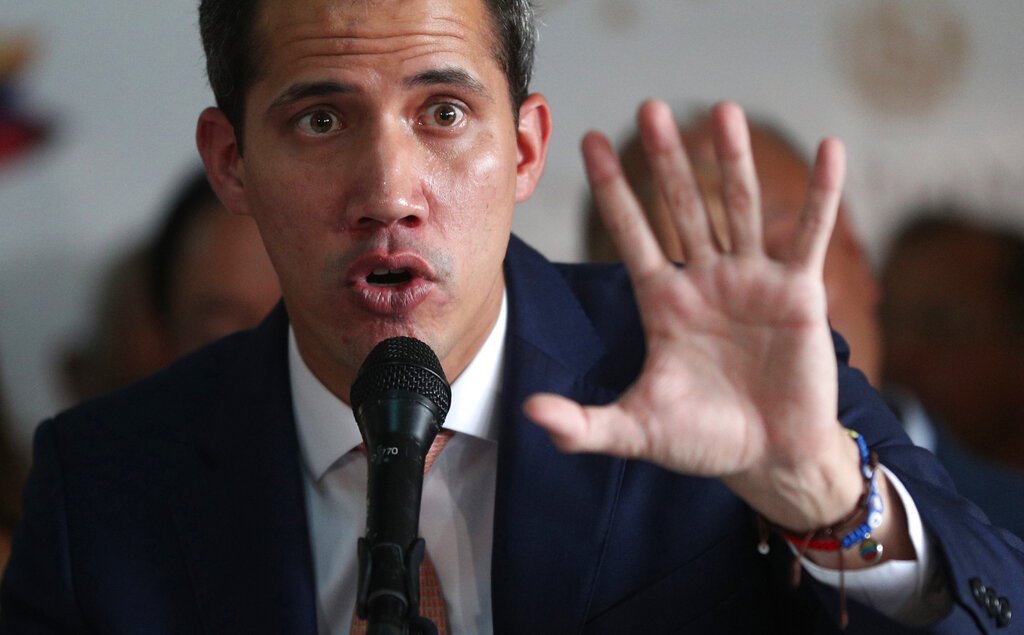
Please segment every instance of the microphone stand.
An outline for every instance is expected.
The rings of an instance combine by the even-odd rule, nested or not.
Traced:
[[[406,553],[397,543],[379,543],[371,548],[365,537],[358,540],[358,561],[360,573],[358,583],[357,614],[368,621],[367,635],[437,635],[438,631],[436,625],[426,617],[419,615],[419,572],[425,553],[425,540],[417,538]]]

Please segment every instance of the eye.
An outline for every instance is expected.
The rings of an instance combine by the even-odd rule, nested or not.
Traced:
[[[429,107],[427,110],[427,125],[449,128],[456,126],[464,119],[465,115],[464,111],[457,105],[450,103],[440,103]]]
[[[297,124],[300,130],[307,134],[318,136],[328,134],[335,131],[340,128],[341,124],[339,118],[334,114],[328,111],[322,110],[318,110],[304,115],[299,119]]]

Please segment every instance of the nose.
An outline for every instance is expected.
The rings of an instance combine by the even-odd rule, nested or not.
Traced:
[[[348,155],[352,164],[341,169],[350,171],[350,185],[345,204],[346,224],[353,229],[370,230],[397,225],[413,228],[425,222],[429,212],[423,185],[427,182],[423,150],[411,129],[399,120],[382,119],[362,131],[354,152]]]

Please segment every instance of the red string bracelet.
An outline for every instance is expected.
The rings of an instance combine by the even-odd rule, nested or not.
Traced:
[[[864,483],[864,490],[853,510],[841,520],[829,526],[801,533],[776,525],[759,515],[758,520],[760,536],[758,551],[765,555],[769,553],[768,530],[773,530],[797,550],[797,557],[793,562],[791,584],[795,587],[799,585],[801,574],[801,560],[808,550],[839,553],[839,600],[840,604],[839,627],[844,630],[848,623],[845,590],[844,550],[859,545],[861,558],[871,563],[880,560],[884,546],[871,538],[871,532],[881,525],[883,506],[876,479],[878,462],[877,455],[869,450],[863,437],[853,430],[847,429],[852,439],[857,443],[860,455],[860,467]],[[864,520],[851,530],[843,531],[863,514]]]

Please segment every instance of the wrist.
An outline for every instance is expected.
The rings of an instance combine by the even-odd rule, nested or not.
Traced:
[[[885,499],[891,500],[888,483],[879,469],[877,455],[869,449],[863,437],[853,430],[845,430],[856,446],[862,491],[853,510],[836,522],[815,529],[799,532],[769,522],[762,517],[758,517],[761,534],[758,550],[763,554],[768,554],[768,528],[772,528],[790,544],[801,558],[811,553],[818,554],[810,559],[824,566],[839,565],[839,627],[844,630],[848,622],[844,581],[845,552],[856,550],[860,555],[859,562],[854,568],[859,568],[880,562],[883,552],[883,543],[875,532],[883,527],[883,516],[885,509]],[[801,567],[799,558],[793,561],[792,583],[795,587],[799,583]]]
[[[864,481],[860,470],[861,459],[856,443],[852,442],[848,431],[838,423],[832,426],[834,433],[816,448],[804,454],[800,463],[786,467],[774,466],[771,470],[755,475],[745,475],[743,481],[726,479],[726,483],[752,506],[758,513],[772,524],[788,528],[792,533],[801,534],[813,529],[835,525],[848,517],[857,504],[864,491]]]
[[[860,473],[863,483],[863,491],[852,511],[837,522],[799,534],[780,527],[776,527],[786,541],[798,549],[801,554],[809,550],[831,552],[846,552],[856,549],[864,562],[871,563],[880,559],[884,547],[873,535],[883,524],[884,503],[878,484],[879,479],[877,455],[870,451],[864,439],[856,431],[848,430],[858,449]]]

